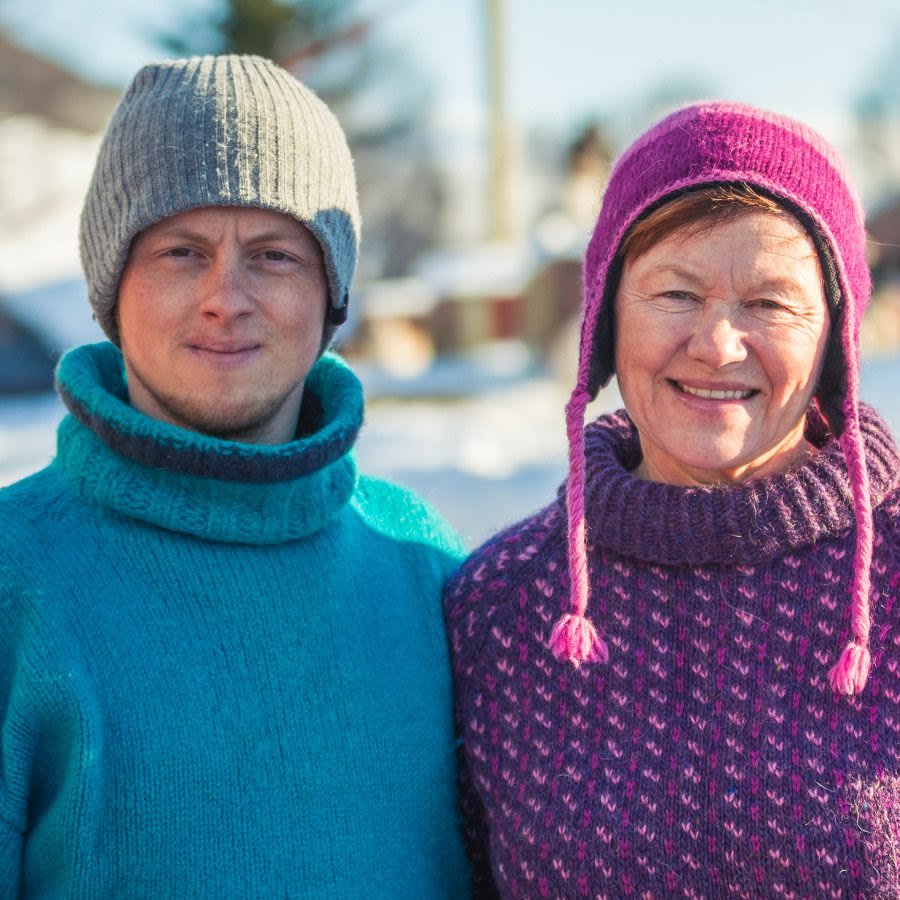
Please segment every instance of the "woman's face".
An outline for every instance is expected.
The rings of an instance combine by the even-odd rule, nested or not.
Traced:
[[[757,477],[785,469],[810,449],[803,438],[804,414],[816,386],[828,339],[828,318],[819,263],[813,243],[796,219],[750,210],[731,221],[671,235],[640,256],[625,263],[615,301],[616,371],[625,406],[639,430],[643,459],[637,475],[670,484],[709,484]]]

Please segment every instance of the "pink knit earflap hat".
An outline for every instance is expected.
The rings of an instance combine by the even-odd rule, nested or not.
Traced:
[[[686,190],[719,183],[746,183],[769,195],[796,216],[810,234],[819,251],[833,328],[815,400],[834,434],[838,435],[851,480],[856,528],[856,540],[849,640],[828,675],[834,690],[851,695],[863,691],[869,672],[869,598],[873,535],[871,500],[858,411],[859,357],[859,324],[871,293],[863,209],[838,153],[815,131],[791,119],[746,105],[718,102],[693,104],[669,115],[632,144],[613,169],[584,262],[584,301],[577,382],[565,411],[569,444],[568,517],[568,552],[571,583],[571,609],[554,626],[549,643],[555,656],[575,663],[608,660],[608,649],[587,617],[589,586],[585,523],[584,413],[588,404],[613,375],[612,305],[621,267],[617,254],[624,236],[635,220]]]

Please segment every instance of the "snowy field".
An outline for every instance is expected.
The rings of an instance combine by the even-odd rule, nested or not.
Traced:
[[[462,535],[468,547],[474,547],[499,528],[523,516],[552,499],[565,474],[565,439],[563,412],[568,388],[543,375],[489,379],[487,388],[472,376],[463,395],[439,398],[371,399],[357,451],[361,469],[411,487],[438,507]],[[46,464],[53,455],[56,425],[64,409],[53,395],[0,401],[0,485],[9,484]],[[871,361],[863,369],[863,396],[887,417],[896,433],[900,433],[900,359]],[[588,413],[595,415],[620,404],[614,385],[602,393]],[[448,394],[447,385],[437,384],[440,393]],[[372,394],[384,389],[372,383]]]

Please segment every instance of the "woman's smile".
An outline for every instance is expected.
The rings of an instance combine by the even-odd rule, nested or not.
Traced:
[[[669,383],[679,392],[690,397],[716,401],[741,401],[749,399],[758,393],[755,389],[727,386],[706,386],[693,384],[689,382],[672,379],[668,379]]]

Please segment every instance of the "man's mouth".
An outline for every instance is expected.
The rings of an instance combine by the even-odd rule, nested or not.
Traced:
[[[730,400],[747,400],[759,391],[754,389],[724,388],[717,389],[696,387],[677,381],[670,379],[670,383],[678,390],[684,393],[701,398],[721,401]]]
[[[260,344],[236,343],[203,342],[188,345],[190,350],[196,358],[214,367],[228,369],[238,368],[256,359],[261,348]]]
[[[192,349],[204,352],[220,354],[224,355],[240,353],[257,349],[259,345],[249,343],[212,343],[197,343],[190,345]]]

